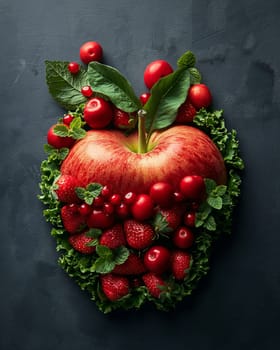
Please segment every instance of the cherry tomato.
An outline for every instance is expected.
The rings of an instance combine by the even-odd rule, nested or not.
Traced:
[[[208,87],[204,84],[195,84],[190,87],[188,94],[188,98],[190,103],[196,107],[196,109],[205,108],[209,107],[212,102],[212,96],[210,91]]]
[[[96,129],[101,129],[105,127],[110,123],[112,119],[113,113],[111,106],[107,101],[99,97],[97,97],[90,99],[86,104],[84,110],[84,117],[85,121],[91,128]]]
[[[80,70],[80,65],[76,62],[70,62],[68,65],[68,69],[71,74],[77,74]]]
[[[92,227],[104,229],[105,228],[107,228],[113,225],[114,221],[114,217],[111,215],[106,213],[102,210],[98,209],[94,209],[91,214],[88,218],[87,223],[88,227]]]
[[[161,274],[168,269],[169,265],[170,257],[170,252],[166,247],[162,246],[153,246],[145,253],[144,258],[144,263],[146,267],[148,270],[158,274]]]
[[[98,42],[92,41],[91,41],[84,43],[80,48],[80,58],[83,63],[87,64],[91,62],[92,61],[99,61],[102,59],[103,51],[102,47],[101,46]]]
[[[131,210],[133,217],[137,220],[141,221],[149,219],[153,214],[154,212],[154,205],[152,200],[150,196],[146,194],[141,194],[139,195],[138,195],[134,203],[131,208]]]
[[[185,176],[180,182],[180,190],[183,195],[188,199],[199,200],[204,196],[205,192],[205,186],[203,177],[199,175],[188,175],[190,176]]]
[[[141,94],[139,98],[141,103],[143,104],[141,105],[145,105],[148,101],[151,95],[150,93],[145,93]]]
[[[48,144],[54,147],[59,149],[62,148],[71,148],[75,142],[75,141],[73,138],[69,137],[64,137],[56,135],[54,131],[55,126],[60,124],[56,124],[56,125],[51,126],[47,134],[47,140]]]
[[[152,185],[149,193],[151,198],[154,202],[162,207],[167,207],[171,205],[172,204],[173,194],[173,189],[171,185],[169,183],[165,182],[159,182]]]
[[[90,86],[83,86],[81,90],[81,92],[83,95],[83,96],[87,97],[91,97],[93,94],[93,92]]]
[[[193,243],[194,239],[194,235],[190,228],[181,226],[183,227],[179,227],[174,233],[173,238],[173,244],[179,248],[185,249],[191,247]]]
[[[168,75],[173,72],[173,70],[171,66],[167,61],[163,60],[156,60],[147,65],[145,69],[144,74],[144,81],[146,85],[150,90],[156,82],[161,78]]]

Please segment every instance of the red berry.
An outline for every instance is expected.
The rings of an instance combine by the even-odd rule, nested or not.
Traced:
[[[168,62],[163,60],[156,60],[147,65],[145,69],[144,74],[144,81],[146,85],[150,90],[156,82],[161,78],[173,72],[172,68]]]
[[[195,84],[190,87],[190,88],[188,92],[188,98],[191,104],[193,104],[197,109],[209,107],[212,102],[212,96],[210,91],[208,87],[204,84]]]
[[[152,185],[149,193],[152,200],[157,204],[162,207],[166,207],[171,206],[172,202],[173,194],[173,189],[171,185],[169,183],[165,182],[159,182]]]
[[[123,199],[126,204],[129,205],[133,204],[135,201],[137,197],[137,195],[133,192],[129,192],[124,195],[124,199]]]
[[[174,197],[174,201],[177,203],[181,203],[184,199],[184,195],[183,197],[182,193],[178,192],[174,192],[173,197]]]
[[[129,280],[125,277],[117,275],[114,275],[110,273],[110,274],[101,275],[100,279],[101,281],[101,287],[105,295],[109,300],[114,301],[115,301],[125,296],[129,293]]]
[[[169,231],[173,231],[177,229],[181,222],[183,214],[183,209],[180,205],[174,207],[170,209],[162,209],[164,208],[159,209],[159,215],[160,213],[163,218],[165,224],[166,223],[169,230]],[[161,228],[159,226],[159,232]]]
[[[71,148],[75,142],[75,139],[72,138],[67,136],[65,137],[59,136],[55,134],[54,128],[58,125],[62,125],[66,126],[63,124],[55,124],[57,125],[53,125],[49,130],[47,136],[47,143],[55,148],[61,149],[59,148]]]
[[[177,250],[171,253],[171,266],[172,272],[176,280],[183,280],[187,275],[191,260],[191,255],[185,251]]]
[[[114,222],[114,217],[111,215],[107,214],[101,210],[94,209],[90,216],[88,217],[87,221],[87,225],[90,227],[100,228],[103,229],[108,228],[112,226]]]
[[[79,232],[84,228],[86,221],[85,217],[79,213],[79,206],[76,204],[69,204],[64,206],[61,209],[61,217],[63,224],[63,225],[67,232],[71,234]]]
[[[203,177],[198,175],[188,175],[190,176],[185,176],[180,182],[180,190],[181,192],[187,199],[200,200],[202,199],[205,193],[205,185]]]
[[[80,200],[76,194],[75,189],[77,186],[78,188],[78,183],[75,177],[70,175],[63,174],[58,177],[55,181],[53,186],[55,187],[54,191],[57,196],[57,199],[62,202],[69,203],[78,203],[81,201]]]
[[[92,210],[91,206],[86,203],[82,203],[79,208],[79,210],[80,214],[84,216],[88,216],[91,212]]]
[[[68,65],[68,69],[71,74],[77,74],[80,70],[80,65],[76,62],[70,62]]]
[[[158,274],[161,274],[167,270],[169,266],[170,254],[169,250],[166,247],[162,246],[152,246],[154,247],[149,248],[147,252],[145,253],[144,258],[144,263],[148,270]]]
[[[150,93],[144,93],[142,94],[141,94],[139,99],[143,106],[147,103],[151,95]]]
[[[152,242],[154,237],[154,233],[153,229],[151,225],[142,223],[135,220],[126,220],[124,223],[124,230],[127,242],[130,247],[136,249],[143,249],[149,246]]]
[[[109,214],[109,215],[114,213],[115,209],[115,207],[110,203],[105,203],[103,207],[104,212],[107,214]]]
[[[115,206],[119,206],[121,204],[122,198],[120,194],[113,194],[110,198],[110,200],[109,198],[111,204]]]
[[[173,242],[176,247],[184,249],[191,247],[194,241],[194,235],[190,228],[181,226],[183,227],[179,227],[174,233],[173,238]]]
[[[196,216],[195,212],[189,212],[184,215],[184,224],[189,227],[195,227]]]
[[[70,126],[71,122],[75,119],[74,118],[72,115],[68,114],[66,114],[65,116],[64,114],[63,120],[63,124],[68,125],[66,126]]]
[[[125,203],[121,203],[120,205],[116,207],[116,214],[117,214],[119,218],[124,219],[128,217],[130,213],[129,210],[128,206]]]
[[[87,64],[91,62],[92,61],[99,61],[102,59],[103,51],[102,47],[101,46],[98,42],[94,41],[90,41],[85,43],[80,47],[80,58],[83,63]]]
[[[141,194],[139,195],[138,195],[135,201],[131,207],[131,211],[133,216],[136,220],[143,221],[149,219],[154,213],[154,204],[150,196],[145,194]]]
[[[126,244],[126,242],[123,229],[121,224],[115,224],[113,227],[108,229],[103,232],[100,238],[99,243],[106,246],[111,249],[113,249]]]
[[[175,122],[181,124],[185,124],[193,122],[193,120],[197,112],[194,106],[190,103],[188,99],[187,99],[180,107],[177,114]]]
[[[101,195],[106,198],[107,198],[109,197],[111,192],[109,187],[106,185],[104,186],[103,187],[101,191]]]
[[[154,273],[152,272],[148,272],[150,273],[144,274],[142,278],[146,287],[151,295],[156,298],[159,298],[161,293],[163,292],[163,288],[166,284],[163,279]]]
[[[87,236],[87,233],[85,232],[82,233],[73,235],[68,238],[68,240],[72,247],[79,252],[83,254],[92,254],[95,250],[96,249],[95,246],[90,246],[88,245],[92,242],[92,238]]]
[[[94,97],[89,100],[86,104],[83,111],[85,123],[86,122],[91,128],[96,129],[102,129],[109,125],[112,119],[113,114],[111,106],[111,104],[107,101],[102,98],[98,97]]]
[[[120,265],[116,265],[113,271],[113,273],[119,274],[122,275],[136,275],[143,274],[146,270],[146,268],[141,258],[135,254],[131,253],[128,257],[128,258],[124,263]]]
[[[93,206],[95,208],[99,208],[103,206],[104,202],[104,200],[102,196],[98,196],[94,199]]]
[[[116,128],[125,130],[134,128],[135,125],[137,120],[135,117],[135,114],[125,112],[117,108],[114,108],[113,119],[113,123]]]
[[[93,94],[93,92],[90,86],[83,86],[81,90],[81,92],[83,95],[83,96],[87,97],[91,97]]]

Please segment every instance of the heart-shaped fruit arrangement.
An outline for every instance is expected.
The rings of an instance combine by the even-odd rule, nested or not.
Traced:
[[[212,99],[208,86],[201,84],[201,75],[195,66],[195,57],[189,50],[180,57],[175,71],[166,61],[158,60],[149,64],[144,73],[144,81],[150,92],[144,93],[138,98],[127,80],[116,69],[98,62],[102,56],[102,48],[97,42],[89,42],[80,47],[80,58],[88,67],[72,62],[46,61],[46,77],[50,93],[68,112],[49,129],[45,148],[48,158],[42,162],[41,169],[40,198],[47,207],[44,211],[45,218],[54,226],[51,232],[57,241],[57,250],[61,252],[59,262],[68,274],[73,277],[82,289],[88,291],[91,297],[104,313],[119,308],[138,308],[147,301],[153,302],[158,309],[167,310],[192,292],[200,279],[209,270],[209,258],[212,244],[220,235],[230,233],[232,213],[240,192],[240,179],[239,172],[243,167],[235,131],[227,131],[221,111],[210,110]]]

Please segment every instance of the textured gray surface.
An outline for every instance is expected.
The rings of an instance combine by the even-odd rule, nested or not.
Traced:
[[[1,229],[0,262],[1,281],[0,294],[0,350],[94,349],[101,350],[136,349],[181,349],[198,350],[275,349],[280,342],[279,327],[280,300],[279,237],[280,190],[279,183],[280,164],[279,160],[280,102],[279,90],[280,76],[279,22],[280,18],[280,6],[278,0],[235,0],[189,0],[98,1],[94,0],[66,1],[21,0],[6,1],[0,0],[0,29],[1,51],[0,57],[1,83],[0,91],[1,107]],[[160,57],[174,64],[177,57],[187,49],[192,49],[196,54],[205,81],[213,91],[215,107],[224,109],[228,127],[237,129],[246,166],[244,174],[243,193],[236,217],[233,236],[219,244],[209,274],[193,297],[168,314],[159,313],[150,308],[137,312],[117,313],[105,317],[56,264],[57,254],[47,225],[41,215],[42,207],[37,199],[40,161],[45,157],[42,150],[47,129],[63,111],[49,97],[44,80],[44,59],[76,60],[80,44],[91,39],[100,41],[104,47],[106,63],[118,67],[130,80],[138,93],[143,91],[142,73],[146,64]]]

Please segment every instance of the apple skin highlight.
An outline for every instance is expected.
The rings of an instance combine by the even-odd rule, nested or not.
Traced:
[[[62,164],[61,173],[71,175],[76,177],[80,186],[85,186],[90,183],[96,182],[110,187],[113,193],[125,194],[131,191],[138,193],[148,193],[150,186],[159,181],[165,181],[171,184],[174,190],[178,190],[180,180],[187,175],[198,175],[215,180],[219,184],[226,184],[226,170],[222,155],[211,139],[204,133],[198,129],[190,126],[175,126],[166,130],[154,133],[150,140],[147,153],[140,154],[136,152],[137,148],[137,132],[126,137],[122,132],[115,130],[94,130],[88,131],[86,137],[75,144]]]

